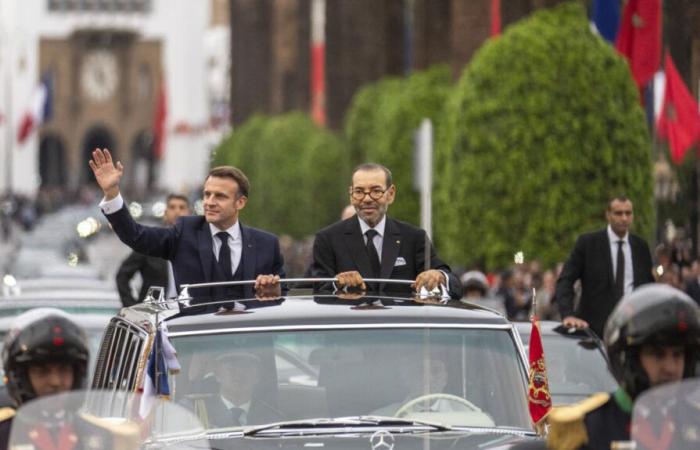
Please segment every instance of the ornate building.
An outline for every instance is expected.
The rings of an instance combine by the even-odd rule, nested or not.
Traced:
[[[154,154],[153,123],[159,86],[163,78],[161,62],[162,41],[139,38],[136,33],[127,30],[81,29],[62,39],[41,38],[39,48],[39,72],[53,76],[54,118],[41,129],[38,158],[41,186],[62,186],[75,187],[89,182],[92,176],[86,162],[94,148],[108,148],[129,170],[124,181],[127,190],[142,191],[152,186]]]

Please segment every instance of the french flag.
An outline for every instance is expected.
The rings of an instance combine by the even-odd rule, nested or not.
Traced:
[[[180,365],[177,359],[176,350],[169,341],[167,328],[166,324],[162,322],[156,333],[150,354],[145,375],[140,403],[138,413],[141,418],[146,418],[149,414],[157,398],[169,398],[171,394],[168,378],[169,374],[177,374],[181,369]]]
[[[40,82],[35,88],[32,94],[29,107],[21,120],[17,135],[17,140],[21,145],[38,126],[49,121],[53,113],[53,81],[51,73],[43,75]]]

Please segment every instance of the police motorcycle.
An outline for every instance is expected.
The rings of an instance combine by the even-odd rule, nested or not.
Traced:
[[[157,398],[135,393],[76,390],[38,398],[20,407],[12,421],[8,449],[13,450],[122,450],[145,449],[209,449],[208,441],[204,439],[204,429],[196,417],[185,408],[164,398]]]

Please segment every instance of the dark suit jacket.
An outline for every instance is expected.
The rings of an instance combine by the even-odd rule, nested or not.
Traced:
[[[587,321],[594,332],[602,337],[606,321],[616,304],[613,266],[607,229],[598,231],[580,236],[557,281],[555,296],[562,318],[573,315]],[[654,282],[652,271],[652,259],[648,245],[643,239],[635,235],[629,234],[629,242],[632,256],[633,282],[635,288],[643,284]],[[577,311],[574,311],[574,282],[580,279],[582,288],[580,303]]]
[[[189,216],[179,217],[174,227],[154,227],[142,225],[134,221],[125,205],[122,209],[106,216],[120,240],[134,250],[143,254],[162,258],[172,261],[175,283],[178,290],[182,284],[190,284],[216,281],[212,270],[216,261],[213,251],[212,237],[209,225],[203,216]],[[280,252],[279,241],[275,235],[241,224],[243,280],[251,280],[262,274],[276,274],[284,278],[283,258]],[[212,291],[208,292],[204,289],[194,289],[189,293],[196,296],[212,296]],[[247,298],[254,296],[253,285],[245,285],[243,295]]]
[[[167,293],[168,285],[168,272],[167,261],[161,258],[147,256],[134,251],[121,263],[116,276],[116,281],[117,287],[122,303],[125,307],[131,306],[142,301],[145,297],[149,287],[154,286],[159,286],[164,288]],[[133,298],[129,284],[131,280],[137,272],[141,275],[143,282],[137,299]]]
[[[381,255],[381,278],[414,280],[425,268],[426,240],[430,248],[429,268],[443,271],[448,275],[450,296],[455,300],[462,297],[462,287],[460,281],[451,271],[450,267],[437,257],[434,248],[427,237],[425,231],[409,224],[387,217]],[[371,278],[371,268],[360,226],[358,217],[352,217],[323,229],[316,234],[313,250],[313,260],[310,273],[313,277],[330,278],[341,272],[357,270],[364,278]],[[410,292],[410,288],[406,285],[380,286],[380,290],[397,293]],[[395,265],[399,257],[406,262],[402,265]]]

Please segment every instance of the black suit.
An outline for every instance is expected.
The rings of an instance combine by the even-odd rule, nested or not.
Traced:
[[[120,240],[137,252],[170,260],[172,264],[176,287],[186,284],[190,284],[219,281],[216,274],[218,268],[213,251],[213,241],[210,227],[203,216],[179,216],[174,227],[152,227],[135,223],[125,204],[118,212],[105,215]],[[283,262],[277,237],[270,233],[241,224],[242,252],[241,258],[242,280],[252,280],[262,274],[275,274],[285,278]],[[198,296],[209,296],[215,294],[211,290],[207,292],[203,289],[194,289],[189,293]],[[249,298],[254,296],[253,285],[244,285],[244,297]]]
[[[587,321],[594,332],[602,337],[606,321],[617,303],[610,242],[606,229],[580,236],[577,240],[573,251],[566,262],[557,282],[555,297],[562,318],[573,315]],[[648,245],[643,239],[629,233],[628,238],[632,256],[633,284],[635,288],[643,284],[654,282],[652,271],[652,259]],[[574,282],[581,280],[581,297],[578,310],[574,313]]]
[[[159,286],[164,288],[167,296],[168,280],[168,266],[167,261],[161,258],[147,256],[134,251],[123,261],[118,270],[116,277],[116,281],[117,287],[123,306],[128,307],[140,302],[144,299],[149,287],[154,286]],[[137,272],[141,275],[143,282],[137,299],[133,298],[129,284],[132,278]]]
[[[450,296],[455,300],[462,297],[462,287],[458,278],[452,273],[448,265],[438,258],[424,230],[403,222],[387,217],[382,246],[380,278],[414,280],[418,274],[425,270],[425,252],[426,240],[430,248],[429,268],[443,271],[448,275]],[[316,234],[313,250],[313,258],[311,273],[313,277],[329,278],[334,277],[339,273],[349,271],[357,271],[365,278],[371,278],[372,271],[358,217],[352,217],[323,229]],[[406,285],[388,285],[378,287],[388,293],[393,292],[397,293],[410,292],[410,287]]]

